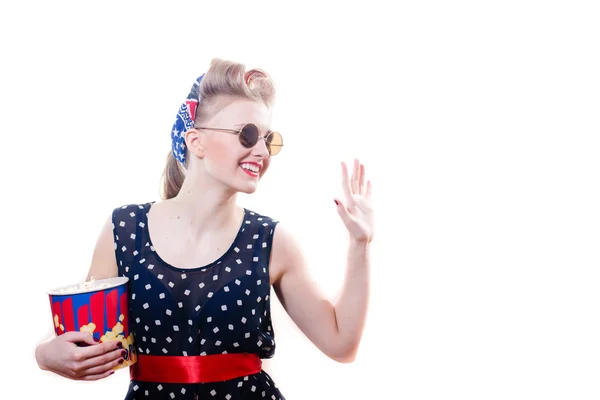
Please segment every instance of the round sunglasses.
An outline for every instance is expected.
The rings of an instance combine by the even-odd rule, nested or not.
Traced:
[[[251,123],[247,123],[240,130],[216,128],[202,127],[193,127],[196,129],[201,129],[218,131],[230,133],[238,135],[240,143],[247,148],[251,148],[255,146],[261,138],[264,140],[270,156],[273,156],[279,153],[283,144],[281,133],[275,132],[270,132],[265,136],[260,136],[258,127]]]

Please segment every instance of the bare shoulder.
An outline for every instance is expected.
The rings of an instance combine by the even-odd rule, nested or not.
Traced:
[[[117,265],[116,247],[121,248],[124,243],[129,247],[129,243],[124,242],[134,235],[132,235],[137,226],[143,226],[139,220],[145,218],[144,213],[148,212],[151,206],[157,202],[148,202],[139,204],[127,204],[114,208],[107,217],[97,239],[87,277],[87,281],[93,277],[95,280],[115,277],[119,276],[119,269]]]
[[[92,277],[96,280],[110,278],[118,276],[118,272],[115,253],[114,251],[113,222],[112,213],[105,221],[100,231],[93,253],[91,263],[86,280],[90,280]]]

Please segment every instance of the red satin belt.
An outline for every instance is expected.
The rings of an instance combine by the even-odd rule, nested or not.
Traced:
[[[257,354],[235,353],[203,356],[169,356],[137,355],[137,362],[130,367],[130,376],[132,380],[168,383],[200,383],[224,381],[260,372],[262,368],[262,362]]]

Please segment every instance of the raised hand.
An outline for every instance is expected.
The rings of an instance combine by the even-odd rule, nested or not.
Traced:
[[[345,196],[345,202],[338,199],[334,200],[337,205],[338,212],[350,235],[351,239],[361,242],[370,242],[373,238],[374,232],[373,211],[371,205],[371,181],[365,181],[365,167],[355,158],[352,175],[349,179],[347,165],[342,162],[342,185]]]

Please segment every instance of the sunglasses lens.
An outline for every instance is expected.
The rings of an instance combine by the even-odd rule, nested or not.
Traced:
[[[268,137],[265,138],[265,139],[270,155],[273,156],[279,153],[283,144],[283,142],[281,134],[277,132],[271,132]]]
[[[253,124],[246,124],[242,129],[239,136],[239,140],[244,147],[249,148],[253,147],[257,143],[259,136],[259,132],[257,127]]]

